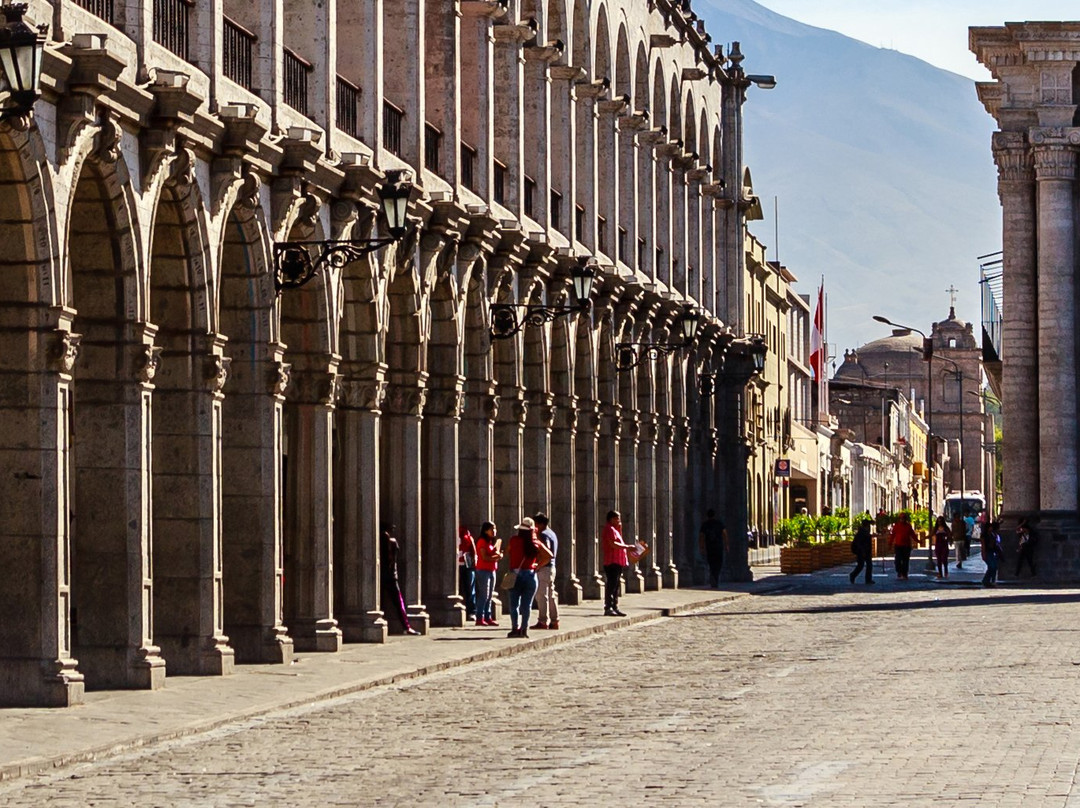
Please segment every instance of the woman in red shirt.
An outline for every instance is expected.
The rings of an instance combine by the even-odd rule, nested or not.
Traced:
[[[533,520],[527,516],[516,528],[516,533],[509,541],[509,554],[510,570],[516,572],[515,583],[509,592],[511,629],[507,637],[527,638],[531,607],[536,594],[538,583],[536,571],[541,550],[544,549],[537,538]]]
[[[899,580],[908,580],[910,557],[916,536],[910,522],[910,514],[902,513],[899,519],[892,527],[890,539],[894,549],[894,564]]]
[[[503,557],[500,547],[501,542],[496,537],[497,532],[496,525],[491,522],[484,522],[479,535],[476,540],[475,603],[476,626],[497,626],[498,624],[493,618],[492,599],[494,588],[494,579],[499,560]]]

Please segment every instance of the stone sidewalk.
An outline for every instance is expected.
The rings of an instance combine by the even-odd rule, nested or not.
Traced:
[[[623,596],[619,606],[628,614],[623,618],[603,617],[603,601],[589,601],[579,606],[560,606],[560,630],[534,631],[526,641],[506,638],[510,620],[504,615],[498,628],[433,629],[426,637],[392,636],[385,645],[348,644],[340,654],[299,654],[292,665],[238,665],[235,674],[227,677],[170,677],[162,691],[88,691],[85,704],[67,709],[0,709],[0,782],[72,763],[93,760],[152,743],[198,733],[241,720],[427,675],[438,671],[565,642],[756,593],[777,591],[792,585],[790,577],[781,575],[778,566],[755,567],[755,583],[717,589],[682,589]]]

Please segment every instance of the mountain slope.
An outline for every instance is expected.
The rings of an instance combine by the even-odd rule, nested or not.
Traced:
[[[895,51],[877,48],[831,31],[808,26],[775,13],[750,0],[698,0],[693,4],[716,42],[741,41],[747,73],[775,73],[779,86],[770,92],[750,87],[745,108],[746,158],[768,219],[750,227],[799,278],[802,292],[812,291],[823,274],[829,299],[829,342],[839,352],[884,335],[884,328],[870,319],[877,313],[928,331],[931,322],[948,314],[950,284],[960,289],[957,316],[977,324],[980,319],[977,256],[1000,249],[1001,223],[990,143],[994,124],[977,100],[972,81]],[[773,196],[779,197],[779,252],[774,248]]]

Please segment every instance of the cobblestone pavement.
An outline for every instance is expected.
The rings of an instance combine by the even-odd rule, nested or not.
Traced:
[[[0,806],[279,806],[552,806],[556,805],[865,806],[1080,806],[1080,733],[1072,731],[1080,713],[1080,591],[1059,589],[992,589],[889,582],[853,587],[840,574],[804,581],[787,592],[753,597],[583,640],[262,718],[185,740],[0,785]]]

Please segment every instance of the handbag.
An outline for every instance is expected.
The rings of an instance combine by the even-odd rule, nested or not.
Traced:
[[[513,588],[517,579],[517,571],[512,570],[507,572],[506,572],[500,582],[499,588],[502,590],[508,590]]]

